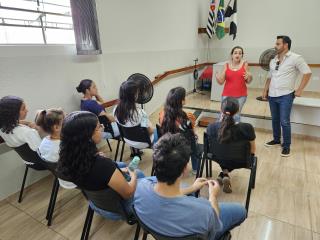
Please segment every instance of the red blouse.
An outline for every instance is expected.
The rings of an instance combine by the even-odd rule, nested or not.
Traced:
[[[239,70],[234,71],[229,68],[229,64],[227,64],[227,66],[225,76],[225,83],[224,88],[222,94],[222,96],[234,97],[238,97],[247,96],[247,89],[246,82],[244,78],[245,70],[244,63],[242,66]]]

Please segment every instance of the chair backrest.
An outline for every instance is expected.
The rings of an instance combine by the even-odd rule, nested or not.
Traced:
[[[236,141],[238,142],[223,143],[219,143],[217,139],[212,138],[206,133],[204,133],[204,151],[207,156],[211,159],[219,163],[224,162],[232,162],[239,166],[238,168],[250,168],[252,163],[251,158],[250,146],[250,142],[246,140]]]
[[[97,191],[93,191],[82,189],[81,188],[82,192],[87,199],[88,200],[92,202],[95,206],[103,210],[110,212],[119,214],[125,218],[129,224],[131,224],[135,221],[136,221],[133,215],[127,212],[127,211],[124,205],[124,201],[120,195],[112,189],[110,188],[109,188],[107,189]]]
[[[27,143],[24,144],[18,147],[13,148],[24,161],[27,162],[35,164],[39,164],[44,166],[43,160],[42,159],[38,154],[38,153],[32,150]]]
[[[133,213],[139,224],[144,231],[150,234],[157,240],[195,240],[206,240],[207,238],[207,236],[199,234],[195,234],[181,237],[170,237],[160,234],[146,226],[141,220],[137,214],[133,205]]]
[[[125,139],[127,139],[131,141],[144,143],[148,144],[149,149],[152,145],[150,138],[150,136],[147,128],[143,127],[141,127],[140,123],[139,125],[132,127],[126,127],[122,125],[118,124],[121,136]]]
[[[112,137],[114,137],[114,134],[110,120],[104,115],[100,115],[102,116],[98,116],[98,119],[100,123],[104,125],[104,131],[107,132],[111,133]]]

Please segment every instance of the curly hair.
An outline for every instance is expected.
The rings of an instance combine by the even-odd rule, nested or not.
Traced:
[[[231,141],[233,137],[232,133],[231,128],[235,123],[233,116],[238,112],[239,108],[239,104],[237,98],[228,97],[222,101],[222,106],[221,108],[223,113],[223,117],[218,131],[218,141],[221,143],[227,143]]]
[[[188,118],[186,113],[182,110],[183,105],[182,103],[185,98],[186,94],[186,90],[182,87],[177,87],[170,90],[167,96],[166,101],[164,108],[164,115],[163,120],[161,126],[161,133],[164,134],[169,132],[170,133],[175,133],[180,132],[179,127],[178,127],[176,122],[179,121],[183,126],[188,120]]]
[[[6,96],[0,99],[0,130],[5,133],[7,134],[12,133],[13,129],[19,124],[19,120],[20,110],[23,103],[23,99],[20,98],[15,96]]]
[[[64,118],[64,114],[63,110],[59,109],[49,109],[47,110],[43,110],[39,111],[36,117],[36,119],[35,121],[37,125],[41,127],[44,131],[50,134],[54,133],[53,132],[53,126],[55,125],[59,125],[63,119]]]
[[[156,175],[158,181],[166,183],[170,185],[174,184],[177,179],[182,173],[184,169],[187,165],[191,154],[191,148],[188,142],[182,134],[177,133],[175,134],[168,133],[161,137],[154,147],[153,158],[155,173],[155,177]]]
[[[59,158],[58,164],[57,168],[59,176],[63,179],[75,182],[79,181],[89,172],[93,165],[95,160],[95,157],[98,151],[96,145],[92,140],[92,136],[96,128],[98,121],[98,119],[95,114],[89,112],[83,111],[76,111],[67,115],[63,122],[61,133],[61,138]]]

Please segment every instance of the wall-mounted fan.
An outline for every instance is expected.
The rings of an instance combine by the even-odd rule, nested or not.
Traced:
[[[138,73],[134,73],[126,80],[129,81],[134,81],[139,87],[138,97],[136,102],[142,105],[148,102],[152,99],[154,91],[152,83],[148,77],[142,74]]]
[[[271,48],[266,50],[260,55],[259,62],[259,63],[262,69],[266,70],[264,71],[269,71],[270,69],[270,61],[275,57],[277,53],[275,49],[273,48]],[[255,98],[260,101],[267,101],[267,100],[262,98],[262,96],[258,96],[260,97]]]

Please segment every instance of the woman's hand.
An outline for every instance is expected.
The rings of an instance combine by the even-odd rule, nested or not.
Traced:
[[[243,75],[244,78],[247,83],[250,83],[252,79],[252,75],[249,71],[245,71],[245,73]]]

